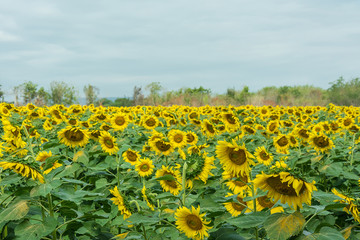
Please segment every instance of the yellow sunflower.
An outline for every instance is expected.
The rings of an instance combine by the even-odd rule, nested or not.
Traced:
[[[114,204],[118,206],[118,210],[120,211],[123,216],[123,218],[124,220],[130,217],[131,215],[131,211],[128,209],[130,209],[127,203],[123,197],[118,190],[117,186],[115,186],[113,190],[109,189],[110,192],[114,197],[109,200],[112,200]]]
[[[358,207],[354,202],[356,201],[354,199],[338,192],[334,187],[332,190],[332,191],[335,195],[343,199],[341,200],[334,200],[334,202],[337,202],[346,204],[348,205],[344,207],[343,210],[344,211],[349,214],[353,214],[352,215],[356,221],[360,223],[360,215]]]
[[[60,140],[60,142],[65,144],[66,146],[73,147],[77,147],[77,146],[81,147],[86,145],[88,141],[89,138],[87,130],[84,130],[78,127],[75,127],[69,126],[64,129],[63,129],[58,132],[58,136]]]
[[[122,113],[117,113],[119,114],[115,114],[111,119],[111,126],[116,130],[122,131],[128,126],[129,120],[127,115]]]
[[[332,140],[327,136],[323,133],[312,133],[311,135],[310,133],[309,141],[311,145],[312,145],[316,152],[322,152],[322,153],[327,151],[334,147],[334,144]]]
[[[197,134],[191,131],[187,131],[186,134],[187,140],[187,144],[194,145],[196,145],[197,141],[198,143],[198,138]]]
[[[118,152],[119,148],[116,142],[116,138],[112,136],[109,132],[103,131],[102,131],[100,136],[99,137],[99,143],[101,144],[101,148],[110,155],[115,154]]]
[[[154,166],[152,161],[148,158],[143,158],[145,159],[141,159],[136,163],[135,168],[135,169],[141,177],[144,177],[149,176],[153,173],[155,166]]]
[[[62,166],[63,164],[58,163],[58,161],[55,161],[52,166],[44,171],[44,173],[45,175],[49,173],[53,170],[58,168]]]
[[[144,185],[141,192],[143,197],[146,202],[148,207],[153,211],[155,210],[155,205],[154,205],[155,203],[151,200],[152,199],[148,197],[147,193],[147,189]]]
[[[153,116],[149,115],[151,116],[146,116],[142,117],[141,121],[141,125],[145,128],[149,130],[151,130],[155,128],[159,125],[159,121],[157,117]]]
[[[161,169],[157,170],[157,171],[155,175],[156,178],[162,177],[166,175],[170,175],[174,177],[175,180],[160,180],[160,184],[164,191],[170,192],[171,194],[176,195],[182,190],[182,187],[180,183],[182,182],[182,178],[179,170],[173,170],[173,168],[171,167],[167,167],[163,165]]]
[[[176,224],[179,231],[184,233],[187,237],[192,239],[201,240],[209,236],[208,231],[212,227],[206,226],[211,222],[204,219],[206,213],[200,214],[200,206],[197,207],[199,208],[194,208],[193,205],[191,210],[185,207],[181,207],[176,210],[175,214]]]
[[[242,175],[247,174],[250,170],[250,165],[255,163],[253,161],[254,156],[246,150],[244,143],[241,147],[236,143],[234,138],[231,143],[224,141],[218,141],[218,145],[216,147],[216,154],[220,161],[225,171],[231,172],[236,175]]]
[[[256,188],[260,188],[264,191],[268,191],[267,196],[275,201],[276,203],[279,199],[283,204],[287,203],[290,207],[291,206],[295,209],[302,208],[302,204],[305,203],[311,206],[311,195],[314,190],[317,190],[315,186],[315,182],[310,183],[306,182],[301,179],[296,178],[287,172],[281,172],[278,174],[271,174],[269,175],[262,172],[262,174],[257,175],[253,181]]]
[[[202,122],[201,126],[203,134],[208,137],[214,137],[217,133],[217,129],[215,127],[209,120],[205,119]]]
[[[269,166],[271,163],[273,159],[273,158],[272,154],[267,152],[264,146],[261,146],[256,149],[254,154],[256,158],[256,160],[260,163],[265,164],[263,165]]]
[[[290,145],[290,142],[287,136],[282,134],[277,135],[279,136],[273,138],[273,144],[275,147],[277,151],[277,152],[282,153],[288,153],[288,149]]]
[[[222,174],[223,179],[226,180],[227,180],[225,184],[233,193],[238,194],[243,192],[247,190],[248,189],[248,185],[247,184],[250,180],[248,176],[246,175],[234,175],[233,173],[226,171],[225,170]]]
[[[164,155],[166,156],[170,154],[174,151],[174,149],[171,142],[167,142],[162,139],[157,139],[153,141],[149,141],[149,144],[156,153],[156,154],[160,155]]]
[[[47,152],[46,151],[43,151],[39,152],[36,158],[37,161],[41,162],[45,162],[46,159],[52,156],[52,152],[51,151]]]
[[[37,179],[40,183],[44,183],[44,178],[39,171],[38,171],[33,167],[29,166],[29,165],[18,162],[9,162],[3,161],[1,162],[0,163],[0,168],[1,166],[4,170],[9,169],[10,169],[19,174],[25,177],[30,177],[34,180],[36,181]]]
[[[131,149],[129,149],[125,151],[122,155],[122,156],[126,162],[131,163],[129,164],[135,165],[139,162],[140,156],[139,152]]]
[[[171,142],[174,148],[181,148],[187,145],[187,142],[186,133],[180,130],[174,129],[173,129],[169,131],[168,136],[169,141]]]
[[[245,196],[244,192],[239,194],[238,193],[236,197],[237,202],[233,201],[224,203],[224,206],[229,213],[234,217],[240,216],[239,215],[243,212],[245,212],[248,207],[247,204],[247,202],[244,202],[243,199]],[[225,197],[229,197],[237,194],[235,194],[228,193]]]

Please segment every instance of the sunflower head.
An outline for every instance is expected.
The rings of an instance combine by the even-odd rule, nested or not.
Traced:
[[[154,166],[152,161],[148,158],[143,158],[145,159],[140,159],[138,163],[136,163],[135,168],[135,169],[141,177],[144,177],[149,176],[153,173],[155,166]]]
[[[70,147],[75,147],[79,146],[81,147],[87,144],[89,138],[87,130],[84,130],[78,127],[75,127],[69,126],[64,129],[63,129],[58,132],[58,136],[60,140],[60,142]]]

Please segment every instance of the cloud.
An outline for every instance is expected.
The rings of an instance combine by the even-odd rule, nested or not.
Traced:
[[[13,42],[20,41],[20,38],[18,36],[5,32],[0,30],[0,42]]]

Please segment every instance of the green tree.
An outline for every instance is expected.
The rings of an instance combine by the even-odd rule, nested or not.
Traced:
[[[86,104],[88,105],[93,104],[95,103],[97,99],[97,95],[99,94],[99,89],[96,87],[92,85],[88,84],[86,87],[85,85],[83,90],[86,98]]]
[[[49,104],[51,96],[44,88],[45,87],[41,87],[37,92],[37,94],[36,105],[40,106],[47,105]]]
[[[2,103],[4,100],[4,93],[1,89],[2,85],[0,83],[0,98]]]
[[[50,93],[50,97],[52,104],[60,104],[69,105],[74,104],[77,100],[77,93],[74,87],[72,86],[68,86],[65,82],[61,82],[53,81],[55,82],[51,82],[50,87],[51,92]]]
[[[360,93],[359,95],[360,87],[360,80],[359,78],[355,78],[347,82],[345,80],[343,77],[341,77],[335,81],[330,83],[331,85],[332,86],[328,89],[329,97],[330,101],[335,104],[338,105],[344,105],[348,106],[350,105],[359,106],[360,104]]]
[[[29,81],[22,84],[22,92],[24,104],[29,104],[27,103],[33,102],[33,101],[37,95],[37,89],[38,85],[30,81]]]
[[[153,82],[146,86],[146,91],[147,89],[150,93],[149,98],[151,99],[151,103],[152,105],[156,105],[158,100],[160,96],[160,91],[162,90],[162,86],[161,86],[160,82]]]

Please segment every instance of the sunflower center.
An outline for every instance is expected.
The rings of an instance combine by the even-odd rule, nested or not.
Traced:
[[[98,130],[94,130],[96,131],[91,132],[91,136],[95,138],[95,139],[99,138],[100,134],[100,131]]]
[[[207,123],[206,125],[206,129],[211,133],[214,134],[212,133],[216,133],[215,132],[214,128],[212,124]]]
[[[104,141],[105,146],[109,148],[113,148],[114,147],[114,143],[113,143],[112,139],[108,138],[105,138]]]
[[[164,180],[167,185],[173,188],[177,188],[178,187],[175,180]],[[169,172],[165,171],[163,176],[167,175],[171,175],[175,177],[171,172]]]
[[[263,160],[267,160],[271,157],[264,151],[263,150],[260,154],[260,158]]]
[[[197,118],[197,114],[193,112],[189,115],[190,120],[191,119]]]
[[[137,157],[136,153],[135,153],[131,151],[127,151],[127,157],[129,161],[134,162],[137,160]]]
[[[282,136],[277,142],[277,143],[280,147],[284,147],[285,146],[289,144],[287,143],[289,143],[287,138],[284,136]]]
[[[195,137],[191,134],[190,133],[186,135],[187,137],[187,142],[190,143],[194,141],[195,139]]]
[[[299,135],[303,138],[308,138],[309,136],[309,135],[306,129],[302,129],[299,131]]]
[[[246,160],[246,154],[244,150],[242,149],[235,150],[233,147],[229,152],[229,159],[234,163],[238,165],[242,165]]]
[[[108,131],[112,128],[111,127],[107,125],[104,125],[103,128],[103,130]]]
[[[262,207],[269,208],[273,207],[274,203],[271,200],[271,199],[266,196],[262,196],[262,197],[257,198],[258,202]]]
[[[274,123],[270,124],[269,129],[272,133],[276,128],[276,125],[277,124]]]
[[[120,116],[122,117],[116,117],[115,121],[116,125],[121,126],[125,123],[125,121],[124,117]]]
[[[181,143],[183,140],[183,135],[181,134],[176,134],[173,139],[175,139],[173,140],[177,143]]]
[[[64,137],[70,141],[75,142],[82,142],[80,141],[84,140],[85,135],[84,134],[81,130],[77,129],[71,129],[66,131],[65,131],[64,135],[66,136]]]
[[[351,123],[352,122],[351,119],[348,118],[343,121],[344,126],[349,126]]]
[[[102,120],[106,119],[106,116],[104,114],[101,114],[96,117],[100,120]]]
[[[273,189],[277,192],[283,195],[290,196],[298,196],[295,190],[292,186],[289,186],[287,182],[285,182],[283,183],[280,178],[280,176],[275,176],[277,177],[271,177],[266,180],[267,184]],[[306,188],[304,183],[301,189],[300,188],[299,194],[302,194]]]
[[[315,137],[313,140],[314,143],[317,147],[324,148],[328,146],[329,146],[329,139],[324,137],[325,136],[318,136],[320,137]]]
[[[141,165],[140,169],[142,172],[146,172],[151,168],[147,165],[149,164],[144,164],[142,165]]]
[[[237,211],[241,211],[245,209],[246,207],[245,203],[242,201],[241,201],[244,205],[238,203],[232,202],[232,207]]]
[[[197,231],[202,229],[203,228],[203,224],[200,218],[197,216],[193,214],[189,214],[191,215],[186,216],[186,223],[188,227],[189,227],[193,230]]]
[[[145,124],[150,127],[151,127],[155,126],[156,122],[155,119],[151,118],[147,120],[146,119]]]
[[[245,129],[248,133],[253,134],[256,132],[251,128],[246,126],[245,125]]]
[[[236,186],[242,187],[246,185],[248,181],[247,176],[241,176],[240,179],[242,180],[238,181],[238,180],[233,181]]]
[[[83,126],[86,128],[89,128],[90,127],[88,123],[87,122],[83,122],[82,125]]]
[[[70,125],[76,125],[77,122],[76,119],[70,119],[69,122]]]
[[[296,144],[297,142],[294,136],[290,136],[290,141],[292,144]]]
[[[155,144],[158,150],[162,151],[163,152],[164,152],[170,149],[171,145],[166,143],[162,141],[157,141]]]

